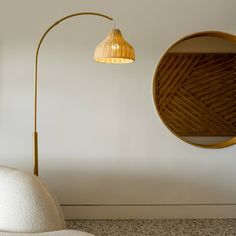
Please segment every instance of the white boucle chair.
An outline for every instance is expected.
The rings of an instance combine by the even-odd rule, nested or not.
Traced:
[[[93,236],[90,234],[72,230],[66,230],[64,218],[61,208],[52,192],[50,192],[46,185],[36,176],[20,170],[0,166],[0,236],[31,236],[29,235],[39,236]]]
[[[8,233],[0,232],[0,236],[92,236],[92,235],[87,233],[73,230],[61,230],[59,231],[48,232],[42,233],[12,233]]]

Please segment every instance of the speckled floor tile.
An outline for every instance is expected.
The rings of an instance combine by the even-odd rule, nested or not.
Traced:
[[[232,236],[236,235],[236,219],[213,219],[211,220],[75,220],[67,221],[67,227],[72,229],[76,229],[88,232],[97,236]]]

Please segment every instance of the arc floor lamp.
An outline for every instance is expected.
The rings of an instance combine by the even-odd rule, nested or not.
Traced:
[[[102,43],[101,43],[96,47],[94,57],[95,61],[105,63],[132,63],[135,59],[135,55],[133,47],[124,39],[122,35],[120,30],[114,27]],[[111,17],[99,13],[93,12],[81,12],[66,16],[57,21],[48,28],[42,36],[38,44],[36,52],[35,65],[34,89],[34,122],[33,145],[34,170],[34,174],[38,176],[39,172],[38,159],[38,135],[37,124],[38,88],[38,62],[40,49],[43,42],[47,34],[56,26],[62,22],[73,17],[85,15],[90,15],[102,17],[108,20],[114,21]]]

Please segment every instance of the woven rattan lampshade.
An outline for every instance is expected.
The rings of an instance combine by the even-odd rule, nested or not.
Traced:
[[[134,61],[135,59],[135,53],[133,48],[123,37],[120,30],[118,29],[113,29],[108,35],[105,40],[96,47],[94,57],[95,61],[105,63],[130,63]]]

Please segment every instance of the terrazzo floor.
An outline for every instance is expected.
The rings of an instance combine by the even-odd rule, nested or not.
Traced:
[[[231,236],[236,235],[236,219],[213,219],[211,220],[75,220],[67,221],[67,227],[71,229],[75,229],[83,231],[88,232],[97,236],[214,236]]]

